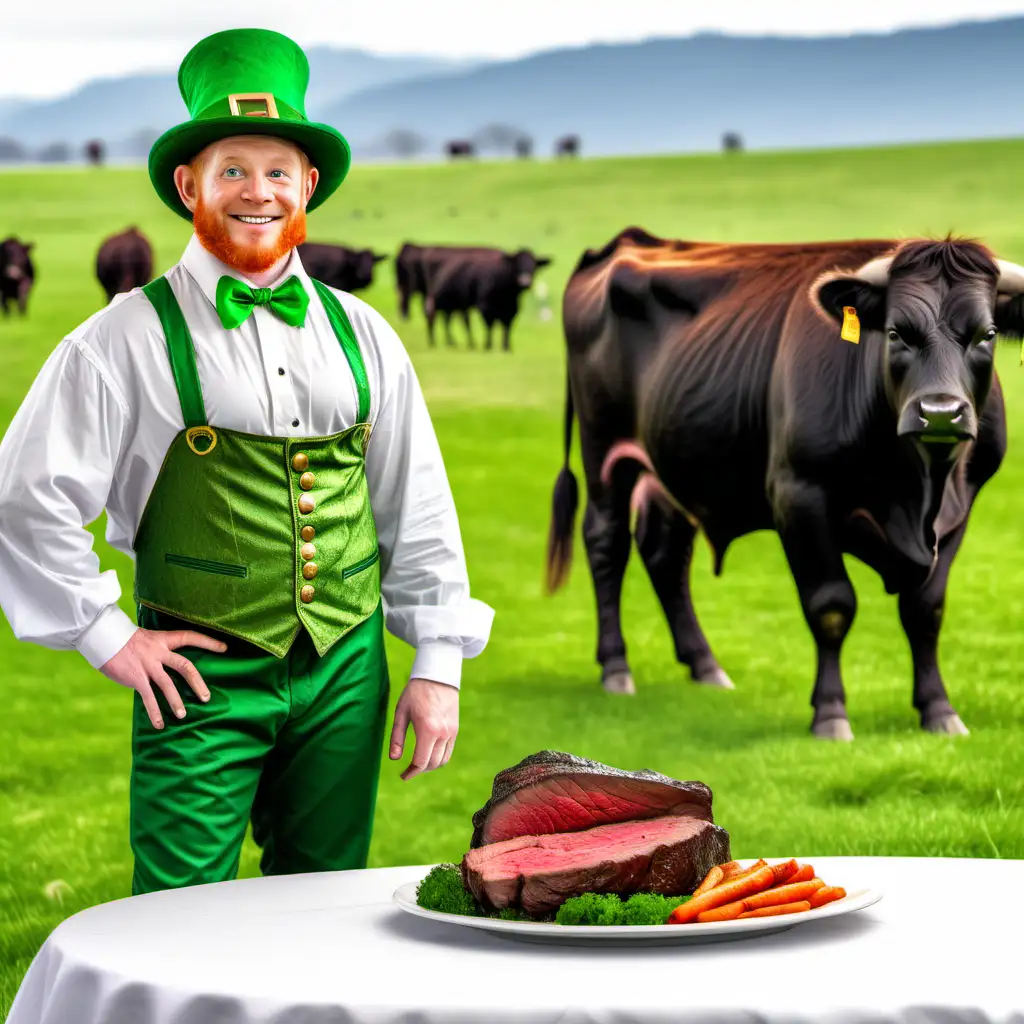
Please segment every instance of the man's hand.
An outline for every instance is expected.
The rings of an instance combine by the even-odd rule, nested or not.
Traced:
[[[179,719],[185,717],[185,709],[174,683],[165,671],[165,665],[181,674],[202,702],[209,701],[210,693],[199,672],[189,660],[175,652],[178,647],[192,646],[223,653],[227,648],[227,644],[197,632],[186,630],[166,631],[138,628],[124,647],[100,668],[101,672],[121,685],[137,690],[153,724],[157,729],[163,728],[164,723],[151,683],[160,687],[172,710]]]
[[[419,678],[414,678],[409,681],[399,699],[395,712],[394,723],[391,735],[390,757],[393,761],[401,758],[409,724],[413,726],[415,734],[415,747],[411,762],[401,774],[401,779],[406,780],[422,772],[436,769],[448,762],[451,756],[458,730],[459,690],[454,686]]]

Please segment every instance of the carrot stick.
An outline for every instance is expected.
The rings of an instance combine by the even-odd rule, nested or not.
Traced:
[[[730,881],[751,875],[755,872],[762,869],[768,865],[764,859],[760,859],[747,868],[739,868],[730,874],[726,874],[726,881]]]
[[[807,864],[802,864],[796,872],[785,881],[792,883],[810,881],[815,877],[815,872],[812,866]]]
[[[822,886],[809,898],[810,906],[816,908],[845,897],[847,892],[842,887]]]
[[[744,919],[762,917],[776,916],[807,911],[810,909],[810,903],[805,900],[781,905],[768,906],[752,911],[740,914],[738,919]]]
[[[737,860],[733,860],[719,866],[722,870],[726,880],[738,873],[742,870]]]
[[[715,922],[737,919],[746,909],[745,900],[740,900],[712,909],[701,912],[696,919],[698,923]]]
[[[795,883],[772,887],[755,895],[743,899],[744,910],[749,912],[769,906],[783,905],[793,902],[808,900],[819,889],[825,886],[819,878],[808,882]]]
[[[751,874],[732,879],[691,899],[677,907],[669,916],[667,924],[684,924],[695,920],[700,913],[739,900],[768,888],[774,879],[774,873],[766,866]]]
[[[791,881],[793,876],[798,872],[800,866],[794,858],[790,860],[771,867],[775,875],[775,885],[779,885]]]
[[[721,883],[724,879],[724,872],[720,866],[714,866],[709,871],[702,882],[694,891],[693,895],[697,896]]]

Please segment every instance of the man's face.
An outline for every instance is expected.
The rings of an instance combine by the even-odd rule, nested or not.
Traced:
[[[305,209],[318,179],[318,170],[310,167],[300,148],[291,143],[271,136],[233,136],[207,146],[190,164],[177,167],[174,178],[183,202],[193,214],[195,231],[204,245],[222,260],[240,271],[252,273],[267,270],[305,238]]]

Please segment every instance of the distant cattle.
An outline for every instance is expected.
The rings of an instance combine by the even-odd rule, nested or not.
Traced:
[[[671,630],[677,658],[698,682],[731,688],[698,622],[690,595],[689,570],[698,531],[707,536],[717,576],[731,542],[756,530],[777,531],[817,651],[811,731],[824,739],[852,739],[839,658],[858,605],[842,556],[852,554],[878,573],[887,593],[894,594],[913,663],[913,705],[925,730],[954,734],[968,731],[950,703],[938,665],[937,649],[950,567],[963,539],[974,499],[1003,460],[1007,441],[1003,396],[995,366],[995,338],[1024,335],[1024,268],[998,259],[980,243],[963,240],[858,240],[780,244],[739,244],[665,240],[630,227],[599,250],[584,253],[565,290],[563,313],[568,352],[564,466],[556,482],[548,556],[548,589],[558,588],[569,568],[578,490],[568,462],[573,422],[577,418],[587,485],[583,532],[598,604],[598,657],[606,690],[633,692],[620,617],[621,586],[631,547],[631,516],[637,514],[636,543]]]
[[[130,292],[133,288],[145,286],[152,279],[153,259],[152,248],[148,240],[134,225],[122,232],[107,238],[101,245],[96,258],[96,275],[107,296],[108,304],[117,293]]]
[[[85,147],[85,154],[87,162],[93,166],[102,166],[105,153],[103,143],[99,140],[90,140]]]
[[[35,243],[23,243],[14,237],[9,237],[0,243],[0,309],[5,317],[10,316],[10,304],[17,304],[20,315],[24,316],[27,311],[28,296],[34,282],[34,268],[30,253]]]
[[[372,284],[375,265],[388,257],[384,254],[376,254],[370,249],[354,250],[341,245],[306,242],[297,247],[304,268],[310,276],[332,287],[351,293],[368,287]]]
[[[409,320],[411,301],[417,295],[424,296],[424,283],[422,258],[426,248],[408,242],[403,244],[395,258],[394,263],[399,304],[399,312],[403,319]]]
[[[439,312],[445,317],[447,343],[451,346],[450,318],[453,313],[461,314],[470,333],[469,345],[474,346],[469,321],[470,310],[477,309],[486,325],[486,349],[493,348],[493,327],[497,322],[504,328],[503,349],[509,351],[511,326],[518,312],[520,295],[531,287],[536,271],[550,264],[550,258],[540,257],[525,249],[512,253],[490,248],[467,248],[455,250],[438,247],[426,249],[421,256],[424,291],[424,311],[427,319],[429,344],[434,345],[434,321]]]
[[[448,157],[452,159],[467,158],[474,156],[475,152],[475,148],[472,142],[468,140],[451,140],[445,144],[445,152]]]
[[[580,153],[581,143],[580,137],[575,134],[571,134],[561,137],[556,140],[554,151],[556,157],[578,157]]]
[[[521,159],[529,159],[532,155],[532,140],[524,136],[517,139],[514,145],[516,156]]]
[[[743,150],[744,146],[742,137],[739,133],[733,132],[725,132],[722,137],[722,148],[724,152],[739,152]]]

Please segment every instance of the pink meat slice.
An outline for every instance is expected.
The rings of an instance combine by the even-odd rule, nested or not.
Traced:
[[[644,820],[621,822],[575,832],[522,836],[468,850],[460,866],[464,882],[477,900],[490,909],[517,907],[535,916],[549,914],[569,898],[587,892],[616,893],[623,896],[642,891],[673,895],[690,894],[713,866],[730,860],[729,833],[707,821],[689,817],[668,816]]]
[[[490,800],[473,815],[474,832],[469,846],[473,848],[520,836],[580,831],[605,824],[673,815],[712,821],[712,792],[703,782],[683,782],[648,769],[626,771],[571,754],[555,751],[540,751],[495,776]]]

